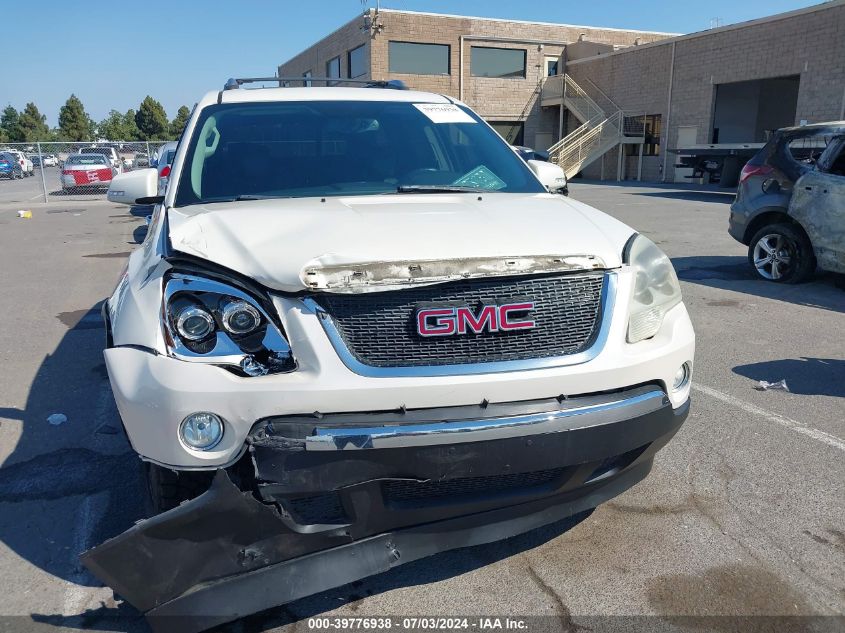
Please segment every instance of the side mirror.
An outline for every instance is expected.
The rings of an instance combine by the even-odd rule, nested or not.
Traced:
[[[529,160],[527,163],[530,169],[550,193],[563,193],[567,191],[567,180],[564,172],[562,168],[555,164],[547,162],[535,160]]]
[[[116,175],[111,182],[107,194],[107,199],[111,202],[129,205],[134,205],[138,199],[154,197],[158,195],[158,172],[154,169],[140,169]]]

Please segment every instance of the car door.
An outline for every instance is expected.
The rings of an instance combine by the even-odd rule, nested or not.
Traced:
[[[802,225],[810,238],[818,264],[822,269],[845,274],[845,135],[833,140],[820,158],[815,168],[799,178],[795,185],[789,207],[789,214]]]

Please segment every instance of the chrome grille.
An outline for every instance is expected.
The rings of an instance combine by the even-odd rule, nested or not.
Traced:
[[[332,323],[350,354],[360,363],[373,367],[417,367],[470,364],[560,357],[579,353],[589,348],[596,337],[602,313],[602,291],[605,279],[603,272],[514,279],[492,278],[460,281],[385,292],[353,294],[327,294],[315,296],[314,301],[331,316]],[[535,307],[530,316],[536,323],[535,329],[439,337],[421,337],[416,330],[415,316],[418,308],[444,305],[453,306],[464,305],[476,309],[483,305],[509,303],[517,301],[534,301]]]

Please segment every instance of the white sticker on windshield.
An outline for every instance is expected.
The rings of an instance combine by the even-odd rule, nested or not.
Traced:
[[[413,104],[417,109],[430,119],[433,123],[477,123],[471,116],[454,104]]]

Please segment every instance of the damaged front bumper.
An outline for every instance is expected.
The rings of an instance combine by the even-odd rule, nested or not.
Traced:
[[[158,631],[198,631],[363,578],[442,551],[500,540],[588,510],[626,490],[648,474],[655,453],[677,432],[688,413],[689,401],[675,409],[659,386],[649,385],[608,394],[471,407],[374,414],[332,414],[317,418],[288,416],[262,420],[248,438],[255,479],[251,490],[241,491],[221,469],[207,493],[177,508],[147,520],[82,555],[83,564],[147,617]]]

